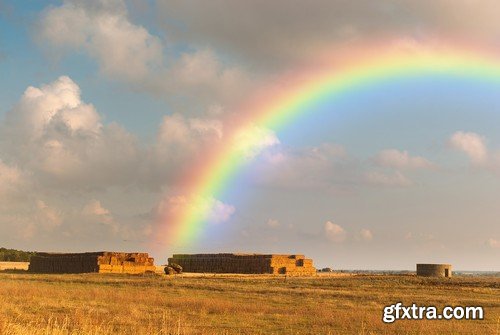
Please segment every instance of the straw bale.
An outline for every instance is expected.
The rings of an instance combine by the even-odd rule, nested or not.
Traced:
[[[229,273],[259,273],[311,275],[317,271],[313,266],[311,259],[305,259],[305,255],[284,255],[262,254],[234,254],[224,253],[222,254],[175,254],[168,259],[169,265],[178,264],[187,272]]]
[[[176,273],[182,273],[183,269],[180,265],[175,263],[172,263],[168,265],[174,269]]]
[[[107,252],[90,252],[88,253],[38,253],[32,256],[29,268],[29,272],[50,273],[84,273],[88,272],[111,273],[141,273],[155,270],[154,261],[147,253],[129,253]]]

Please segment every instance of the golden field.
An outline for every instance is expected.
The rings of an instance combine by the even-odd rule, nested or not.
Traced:
[[[90,274],[68,275],[47,275],[0,271],[0,334],[132,334],[136,335],[145,334],[500,334],[500,277],[456,277],[449,279],[420,278],[415,276],[361,275],[343,276],[327,275],[305,278],[296,277],[237,275],[175,276],[169,277],[157,275],[149,276]],[[421,305],[467,305],[484,307],[485,320],[467,320],[400,320],[388,325],[382,322],[383,307],[400,301],[407,305],[414,303]]]

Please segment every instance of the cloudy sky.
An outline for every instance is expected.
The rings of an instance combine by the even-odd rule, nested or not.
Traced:
[[[271,1],[137,1],[107,0],[77,1],[0,1],[0,247],[47,251],[135,250],[152,252],[160,264],[173,252],[262,252],[301,253],[313,258],[317,266],[347,269],[413,269],[416,262],[451,262],[457,269],[500,270],[500,84],[449,78],[423,78],[385,83],[343,95],[328,105],[303,114],[279,130],[255,127],[253,137],[258,139],[226,192],[209,200],[211,216],[200,239],[188,246],[176,244],[171,238],[160,236],[163,212],[188,200],[179,181],[208,150],[221,144],[231,129],[230,119],[242,113],[241,106],[264,88],[286,90],[290,74],[325,63],[325,55],[342,54],[366,44],[407,45],[465,45],[500,53],[500,3],[496,1],[445,0],[433,1],[322,1],[275,0]]]

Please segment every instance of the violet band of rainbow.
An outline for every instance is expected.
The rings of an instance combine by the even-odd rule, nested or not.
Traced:
[[[370,50],[364,55],[355,57],[344,64],[340,63],[314,71],[310,74],[301,74],[300,80],[294,80],[293,76],[285,79],[291,84],[283,91],[263,99],[250,100],[242,109],[240,120],[232,120],[232,130],[225,133],[221,144],[205,154],[203,158],[189,171],[183,177],[183,191],[190,198],[191,204],[174,214],[164,218],[160,225],[168,226],[169,231],[168,236],[169,241],[175,241],[176,245],[188,245],[198,240],[207,224],[206,212],[198,209],[204,208],[206,199],[215,198],[229,188],[239,171],[247,162],[242,151],[239,134],[250,127],[264,127],[278,132],[282,130],[298,116],[313,111],[310,107],[322,100],[334,103],[336,97],[357,90],[374,86],[380,83],[403,78],[415,78],[438,75],[465,80],[471,79],[500,84],[500,58],[485,52],[462,49],[438,49],[440,50],[374,52]]]

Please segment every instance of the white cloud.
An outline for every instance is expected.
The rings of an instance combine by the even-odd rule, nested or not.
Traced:
[[[373,235],[371,231],[367,229],[361,229],[359,232],[359,238],[363,241],[371,241],[373,239]]]
[[[87,203],[82,210],[82,214],[89,217],[94,218],[105,224],[114,226],[115,233],[118,230],[118,225],[114,221],[114,219],[110,211],[102,206],[101,202],[95,199],[93,199]]]
[[[387,172],[383,171],[372,170],[373,166],[348,155],[343,146],[330,143],[324,143],[316,147],[288,148],[280,146],[265,152],[255,169],[255,178],[258,183],[284,188],[291,188],[325,190],[337,192],[353,192],[356,188],[368,185],[390,187],[409,187],[415,183],[400,171],[396,170]],[[376,156],[376,162],[385,167],[391,168],[397,167],[412,169],[432,168],[436,165],[421,157],[412,157],[406,152],[387,150]]]
[[[365,173],[365,180],[368,184],[375,185],[383,186],[400,187],[408,187],[413,185],[413,182],[399,171],[395,171],[394,173],[388,174],[377,171],[374,171]]]
[[[412,156],[406,151],[401,151],[394,149],[388,149],[380,151],[374,158],[374,161],[380,166],[393,168],[400,169],[428,169],[433,167],[434,165],[429,161],[423,157],[417,156]]]
[[[472,163],[476,168],[480,168],[497,175],[500,174],[500,151],[488,149],[486,137],[473,132],[469,132],[457,131],[451,135],[448,141],[448,145],[453,149],[460,151],[466,154]]]
[[[329,143],[324,143],[315,147],[289,148],[278,146],[264,153],[261,161],[257,167],[255,175],[258,183],[276,186],[283,188],[316,189],[328,189],[333,185],[341,187],[343,183],[348,184],[352,184],[356,178],[357,168],[356,163],[352,162],[341,145]]]
[[[46,50],[57,55],[70,51],[78,52],[83,51],[97,62],[101,72],[113,79],[117,79],[127,82],[136,90],[145,91],[167,99],[172,103],[178,103],[181,99],[181,108],[193,111],[205,108],[210,104],[223,104],[238,100],[246,93],[251,81],[252,75],[235,65],[227,64],[207,45],[188,45],[184,43],[179,47],[190,50],[177,55],[173,39],[168,38],[166,43],[142,26],[132,22],[129,16],[126,3],[122,0],[90,0],[86,1],[66,0],[59,6],[50,6],[43,12],[36,28],[38,40],[42,46],[47,45]]]
[[[216,199],[211,199],[206,206],[208,209],[209,213],[208,217],[208,221],[216,224],[226,222],[232,217],[236,210],[234,206],[224,203]]]
[[[324,231],[326,236],[330,241],[337,242],[339,243],[344,241],[346,238],[347,234],[346,232],[341,226],[330,221],[327,221],[324,226]]]
[[[235,136],[234,143],[235,149],[242,154],[248,159],[252,159],[261,153],[265,149],[276,145],[280,143],[279,139],[276,135],[271,129],[260,127],[255,125],[251,125],[246,127],[238,132]]]
[[[218,224],[226,222],[232,217],[236,210],[234,206],[225,203],[212,197],[201,197],[197,196],[193,197],[180,196],[170,196],[163,199],[153,208],[153,213],[155,217],[160,218],[163,222],[181,213],[188,211],[191,213],[196,213],[201,218],[213,224]]]
[[[154,69],[162,65],[162,45],[160,39],[152,35],[143,27],[130,22],[125,3],[120,0],[112,0],[108,1],[102,0],[82,1],[66,0],[60,7],[49,7],[41,17],[37,30],[40,38],[44,41],[48,41],[53,47],[65,49],[70,48],[85,50],[89,55],[97,60],[101,69],[104,73],[126,79],[130,81],[140,79],[149,74]]]
[[[95,188],[118,183],[130,183],[131,174],[136,174],[140,155],[134,137],[116,124],[105,126],[101,123],[101,118],[93,106],[82,101],[78,85],[65,75],[52,82],[39,88],[29,87],[14,108],[7,113],[5,120],[1,125],[0,141],[5,157],[10,161],[33,174],[33,178],[38,183],[70,188],[81,187]]]
[[[492,248],[500,248],[500,241],[492,238],[491,238],[487,240],[487,245],[488,245]]]
[[[99,116],[92,105],[86,104],[81,101],[80,94],[80,88],[68,76],[62,76],[53,82],[38,88],[30,86],[25,91],[19,102],[13,111],[7,115],[6,122],[6,131],[11,133],[10,135],[22,138],[26,141],[30,141],[42,138],[47,132],[63,131],[73,134],[79,132],[92,133],[99,132],[102,127]]]
[[[152,201],[157,196],[153,193],[166,186],[175,186],[178,176],[185,173],[195,158],[203,159],[207,152],[222,144],[225,137],[223,123],[215,117],[187,117],[176,114],[165,117],[159,129],[157,140],[154,144],[141,146],[135,137],[117,124],[104,125],[95,107],[83,101],[79,86],[68,77],[63,76],[48,84],[27,88],[18,102],[0,123],[0,205],[0,221],[5,222],[4,230],[26,239],[50,231],[55,239],[57,234],[95,236],[103,232],[125,237],[151,235],[151,221],[138,222],[131,219],[127,215],[119,214],[119,223],[115,216],[97,200],[93,200],[83,206],[75,200],[85,195],[92,199],[96,193],[103,191],[116,193],[121,200],[142,194]],[[228,221],[235,214],[235,207],[213,198],[199,200],[193,199],[178,201],[178,205],[192,206],[194,211],[200,211],[211,222],[216,224]],[[143,199],[136,209],[141,213],[148,204]],[[103,223],[107,228],[97,227],[94,223]],[[259,147],[270,143],[266,139]]]
[[[466,132],[458,131],[450,136],[449,143],[452,148],[462,151],[467,154],[473,163],[478,164],[482,164],[486,162],[488,158],[488,150],[486,146],[486,141],[484,137],[472,132]]]

